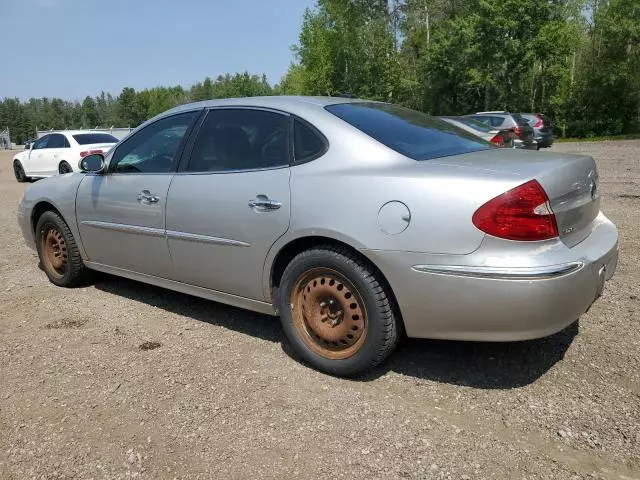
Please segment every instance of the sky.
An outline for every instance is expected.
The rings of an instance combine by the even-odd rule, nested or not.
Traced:
[[[219,74],[249,71],[256,74],[266,74],[271,84],[278,83],[294,58],[290,47],[297,42],[305,8],[314,6],[315,0],[0,0],[0,97],[58,97],[68,100],[81,100],[88,95],[94,96],[103,91],[117,95],[125,85],[137,89],[181,85],[187,88],[208,76],[214,78]]]

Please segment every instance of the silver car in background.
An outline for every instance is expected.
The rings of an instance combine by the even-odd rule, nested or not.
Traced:
[[[554,126],[552,120],[547,116],[542,114],[526,113],[519,114],[523,117],[534,130],[534,139],[537,143],[539,148],[544,148],[551,147],[555,139],[554,132]]]
[[[446,122],[477,136],[482,139],[499,147],[514,148],[514,133],[508,129],[497,129],[472,118],[462,116],[460,117],[438,117]]]
[[[468,118],[472,118],[498,129],[507,129],[513,132],[515,137],[514,140],[515,148],[531,150],[536,150],[539,148],[534,136],[534,128],[518,113],[513,113],[505,111],[487,111],[465,116]]]
[[[337,375],[355,375],[378,364],[391,352],[404,331],[410,337],[491,341],[512,341],[551,335],[575,321],[595,300],[616,268],[618,230],[600,211],[597,168],[591,157],[499,149],[439,119],[389,104],[339,98],[309,97],[268,97],[209,101],[177,107],[143,124],[106,154],[88,155],[79,162],[83,172],[45,179],[26,189],[17,216],[27,244],[36,249],[47,277],[56,285],[70,287],[86,282],[90,270],[106,272],[279,317],[295,354],[319,370]]]

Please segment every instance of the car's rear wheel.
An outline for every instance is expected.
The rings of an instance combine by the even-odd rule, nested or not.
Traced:
[[[36,228],[36,245],[42,267],[50,281],[56,285],[66,287],[72,287],[80,285],[87,281],[89,272],[83,262],[75,240],[68,226],[59,214],[52,211],[47,211],[40,216]]]
[[[295,353],[314,367],[326,373],[343,376],[355,375],[373,367],[386,358],[396,345],[400,335],[400,323],[394,312],[393,301],[383,280],[372,267],[345,249],[326,246],[302,252],[292,260],[285,270],[280,284],[279,307],[284,330]]]
[[[14,173],[16,179],[19,183],[23,183],[28,181],[29,179],[26,175],[22,166],[20,162],[18,161],[14,161],[13,165]]]
[[[62,161],[59,166],[59,173],[62,174],[71,173],[73,172],[72,168],[68,162],[64,161]]]

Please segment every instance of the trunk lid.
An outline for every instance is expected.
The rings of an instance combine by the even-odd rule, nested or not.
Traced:
[[[81,151],[100,150],[102,150],[105,155],[111,148],[112,148],[117,144],[115,143],[99,143],[95,144],[89,144],[81,145],[80,148]]]
[[[572,247],[588,237],[591,232],[593,222],[600,210],[600,196],[598,188],[598,175],[596,165],[592,157],[580,155],[545,153],[518,150],[496,149],[463,155],[437,159],[432,162],[466,167],[508,176],[518,179],[518,185],[534,178],[541,184],[548,196],[551,209],[556,217],[560,238],[567,246]]]

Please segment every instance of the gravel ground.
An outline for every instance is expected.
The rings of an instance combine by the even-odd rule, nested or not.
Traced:
[[[14,217],[24,186],[14,181],[9,153],[0,153],[0,266],[0,479],[48,478],[302,478],[541,479],[640,478],[640,164],[640,141],[556,145],[554,151],[589,153],[597,159],[601,175],[602,209],[621,229],[621,256],[616,276],[607,285],[603,296],[578,322],[558,334],[541,340],[508,344],[407,340],[383,366],[364,378],[349,381],[319,374],[290,358],[278,320],[115,277],[100,276],[92,287],[69,290],[54,287],[37,267],[37,256],[24,245]]]

